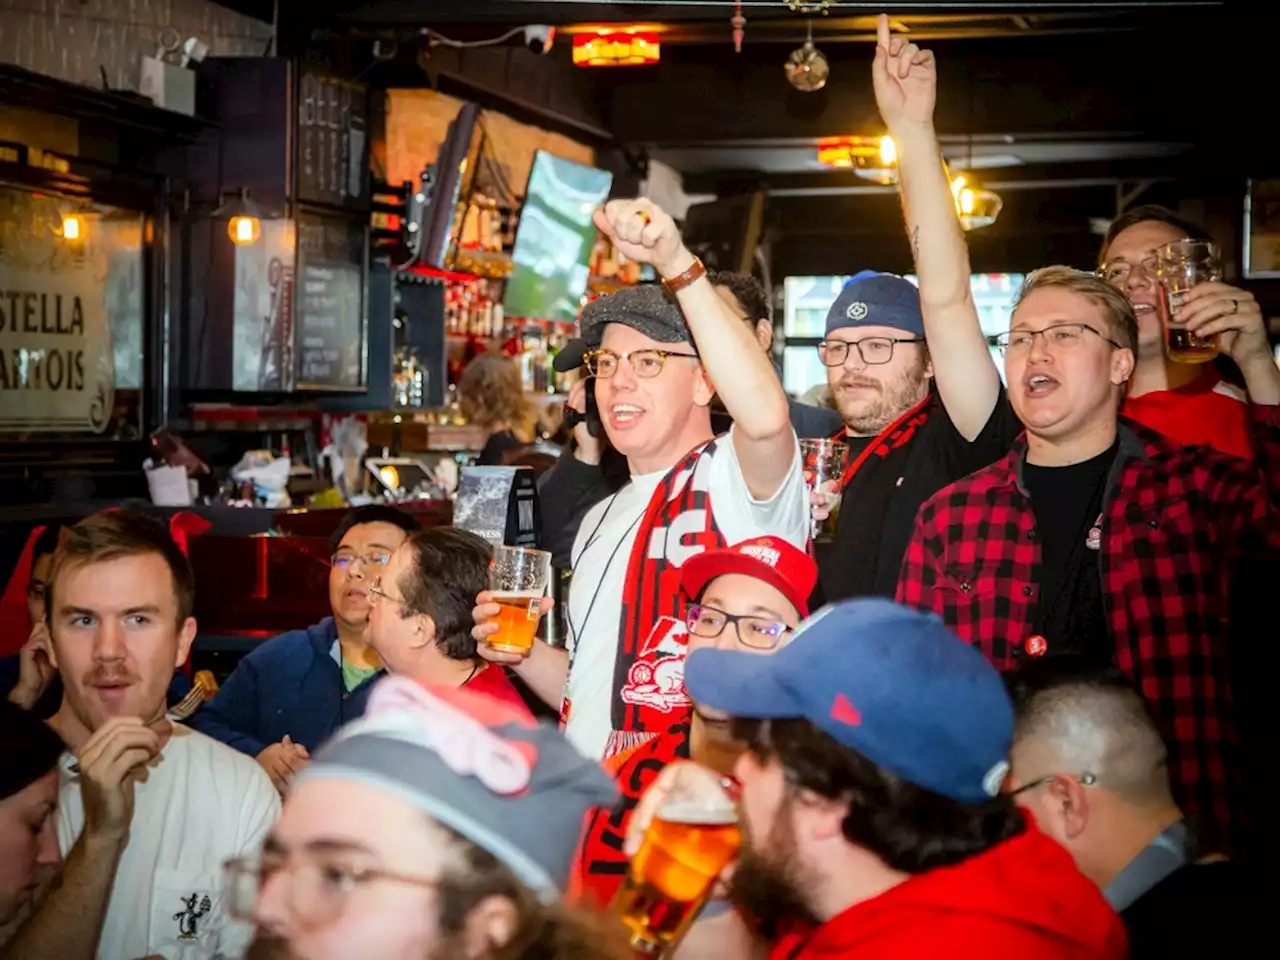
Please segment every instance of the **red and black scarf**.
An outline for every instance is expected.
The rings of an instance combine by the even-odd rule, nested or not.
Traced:
[[[687,644],[686,612],[689,600],[681,593],[680,566],[691,556],[727,545],[714,522],[709,492],[694,474],[715,454],[715,439],[692,450],[666,474],[655,490],[638,527],[628,565],[621,608],[620,639],[613,680],[612,732],[605,756],[610,756],[634,748],[688,715],[690,707],[683,688],[683,661]]]
[[[896,450],[906,445],[927,422],[931,411],[934,396],[931,391],[925,398],[905,412],[887,426],[879,434],[846,469],[840,486],[842,490],[847,487],[862,466],[872,455],[885,460]],[[847,439],[846,430],[843,427],[830,438],[841,442]]]
[[[623,847],[629,820],[642,795],[668,764],[689,757],[690,721],[687,717],[641,745],[606,761],[605,768],[615,779],[621,795],[615,806],[595,809],[588,815],[572,889],[575,898],[595,907],[604,907],[612,900],[627,870],[628,862]]]

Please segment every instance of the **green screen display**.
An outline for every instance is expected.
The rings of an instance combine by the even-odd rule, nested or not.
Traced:
[[[612,174],[537,151],[531,172],[512,257],[514,267],[506,285],[503,307],[506,315],[571,322],[576,320],[587,283],[589,264],[597,233],[592,221],[593,213],[606,201],[612,182]]]

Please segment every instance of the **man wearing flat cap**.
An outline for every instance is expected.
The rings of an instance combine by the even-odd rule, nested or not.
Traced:
[[[708,549],[770,534],[802,547],[807,539],[808,509],[796,437],[779,377],[751,331],[716,293],[701,262],[685,246],[672,219],[650,201],[613,201],[596,215],[596,225],[628,259],[653,265],[664,283],[631,288],[587,304],[581,318],[590,383],[610,445],[627,457],[631,479],[622,489],[589,511],[579,530],[572,555],[573,579],[568,602],[570,653],[539,644],[522,660],[482,647],[482,656],[512,665],[530,687],[552,705],[559,705],[569,740],[589,757],[603,758],[644,743],[687,715],[690,708],[682,683],[687,632],[679,571],[685,560]],[[497,607],[482,593],[476,611],[478,640],[493,632]],[[714,436],[709,405],[717,393],[734,422],[728,434]]]

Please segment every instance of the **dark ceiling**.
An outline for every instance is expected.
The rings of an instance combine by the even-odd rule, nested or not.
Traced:
[[[776,213],[796,236],[810,235],[810,255],[829,242],[834,231],[850,234],[849,219],[892,199],[847,171],[826,170],[816,163],[815,144],[826,136],[883,133],[869,86],[877,4],[833,2],[827,15],[794,13],[784,2],[744,2],[745,44],[735,53],[731,33],[732,2],[671,3],[506,2],[489,0],[280,0],[281,45],[383,87],[434,85],[453,93],[503,100],[517,115],[578,136],[663,160],[684,174],[686,191],[717,194],[757,184],[768,184]],[[1270,35],[1236,3],[886,3],[896,28],[936,50],[940,62],[936,123],[949,159],[1006,195],[1006,215],[982,240],[1004,260],[1028,248],[1028,234],[1086,233],[1078,253],[1089,257],[1096,239],[1087,237],[1089,220],[1113,216],[1118,202],[1138,195],[1177,202],[1179,190],[1201,189],[1207,177],[1225,182],[1277,172],[1256,111],[1269,89]],[[569,34],[579,27],[610,23],[661,24],[662,62],[646,69],[583,70],[571,66]],[[781,65],[812,25],[813,39],[831,63],[831,80],[819,93],[799,94],[786,83]],[[519,36],[494,46],[465,47],[427,43],[427,31],[464,44],[496,39],[510,28],[532,23],[557,25],[562,33],[545,57],[525,51]],[[225,0],[227,5],[271,21],[273,5],[265,0]]]

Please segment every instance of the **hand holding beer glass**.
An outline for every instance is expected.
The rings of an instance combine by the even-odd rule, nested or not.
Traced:
[[[495,546],[489,570],[490,602],[498,608],[494,621],[498,627],[484,638],[484,642],[494,651],[524,658],[530,653],[541,616],[550,578],[551,556],[548,552],[522,547]]]
[[[710,897],[722,873],[736,858],[740,842],[736,803],[725,790],[719,777],[702,766],[688,762],[674,764],[664,770],[634,812],[626,844],[631,857],[627,875],[611,906],[630,933],[631,947],[646,954],[660,954],[674,947],[687,932]],[[642,840],[633,839],[642,831]]]
[[[803,471],[810,498],[811,508],[811,539],[817,542],[829,542],[833,540],[840,510],[841,494],[840,490],[848,459],[848,447],[845,443],[831,439],[806,439],[800,441]]]
[[[1165,335],[1166,351],[1170,359],[1177,362],[1195,364],[1211,361],[1218,355],[1219,349],[1215,340],[1198,337],[1177,319],[1176,314],[1187,292],[1201,283],[1222,280],[1222,270],[1220,254],[1217,246],[1211,242],[1187,239],[1165,244],[1156,251],[1157,265],[1157,277],[1163,289],[1160,306]]]

